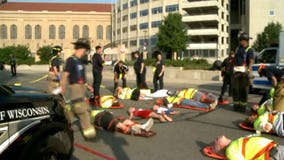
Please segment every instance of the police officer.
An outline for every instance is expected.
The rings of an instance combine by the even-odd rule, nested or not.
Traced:
[[[94,93],[95,103],[97,104],[101,104],[99,103],[100,97],[100,87],[102,79],[102,75],[104,60],[102,58],[102,47],[100,46],[96,46],[96,52],[93,56],[92,60],[93,66],[93,83]]]
[[[92,91],[93,91],[93,87],[86,83],[86,81],[85,68],[83,64],[80,59],[85,55],[88,50],[90,50],[90,41],[84,38],[80,38],[76,42],[72,43],[74,44],[75,54],[68,58],[66,61],[63,78],[62,81],[62,93],[64,94],[66,91],[66,84],[69,83],[70,89],[70,97],[72,105],[72,110],[77,117],[79,118],[83,134],[85,138],[94,138],[96,134],[95,128],[94,127],[91,122],[91,118],[90,114],[91,110],[89,105],[87,103],[86,105],[85,96],[86,88],[87,88]]]
[[[154,87],[154,91],[155,91],[159,90],[157,89],[163,89],[164,85],[163,79],[164,75],[165,67],[165,63],[163,59],[162,60],[162,55],[159,51],[157,54],[157,58],[153,71],[154,71],[153,80]],[[159,88],[158,87],[158,80],[159,82]]]
[[[12,76],[16,76],[17,72],[16,74],[16,59],[14,55],[15,54],[10,54],[10,59],[11,73]]]
[[[126,75],[129,70],[128,66],[121,60],[119,61],[114,65],[114,70],[113,68],[114,74],[114,93],[115,91],[118,86],[118,81],[121,77],[123,83],[122,87],[123,86],[124,89],[127,85],[126,84]]]
[[[226,57],[222,63],[222,70],[221,74],[223,78],[223,84],[222,86],[220,95],[218,100],[222,103],[223,101],[223,97],[227,89],[227,85],[229,85],[229,96],[232,96],[232,86],[231,81],[232,81],[231,79],[233,75],[233,71],[234,61],[235,54],[232,50],[227,58]]]
[[[284,109],[284,81],[283,77],[284,73],[284,67],[276,66],[266,66],[265,64],[261,64],[259,67],[258,72],[260,76],[264,76],[268,78],[268,80],[271,80],[274,88],[275,90],[274,96],[271,98],[273,98],[274,106],[275,110],[279,112],[282,111],[283,113]]]
[[[49,63],[49,67],[48,80],[49,84],[48,88],[50,94],[51,93],[59,86],[60,78],[60,70],[61,60],[60,56],[62,51],[62,48],[59,46],[54,46],[52,49],[52,53],[54,56],[50,59]]]
[[[135,51],[134,54],[134,58],[135,56],[136,60],[134,64],[134,68],[136,76],[136,80],[137,88],[141,89],[144,88],[142,89],[147,89],[148,87],[146,83],[146,69],[143,57],[144,56],[140,55],[139,51]]]
[[[233,85],[234,83],[233,92],[233,98],[234,110],[237,111],[245,112],[246,110],[248,98],[249,79],[249,75],[250,75],[252,70],[252,66],[254,62],[254,51],[249,45],[249,40],[250,38],[247,33],[244,32],[240,34],[239,39],[240,44],[236,51],[234,67],[234,74]]]

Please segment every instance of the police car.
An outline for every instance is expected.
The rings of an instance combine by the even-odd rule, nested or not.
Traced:
[[[59,96],[47,94],[39,90],[26,87],[0,85],[0,154],[0,159],[19,160],[39,160],[60,159],[64,160],[70,159],[73,149],[73,133],[71,129],[70,124],[65,115],[64,110],[64,100]]]

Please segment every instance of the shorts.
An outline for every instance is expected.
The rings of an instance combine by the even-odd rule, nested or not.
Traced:
[[[114,116],[110,113],[105,111],[100,113],[96,116],[95,124],[100,127],[101,127],[106,130],[109,131],[114,132],[116,130],[116,126],[118,122],[116,121],[115,120]]]
[[[140,110],[138,109],[133,112],[133,116],[140,117],[145,119],[149,118],[149,115],[154,111],[150,110]]]
[[[131,95],[130,99],[133,100],[138,101],[140,96],[140,89],[134,89]]]

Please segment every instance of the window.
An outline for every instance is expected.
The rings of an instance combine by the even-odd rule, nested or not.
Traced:
[[[134,0],[130,1],[130,6],[132,7],[137,6],[137,0]]]
[[[158,14],[163,12],[163,8],[162,7],[158,7],[156,8],[152,8],[152,14]]]
[[[59,28],[59,34],[58,32],[59,36],[59,39],[65,39],[65,26],[64,25],[60,25]]]
[[[265,49],[265,50],[258,54],[256,58],[256,63],[275,63],[276,56],[277,50],[275,49]]]
[[[140,4],[147,3],[150,1],[148,0],[140,0]]]
[[[139,45],[142,46],[147,46],[148,44],[148,39],[140,39],[139,41]]]
[[[132,13],[130,14],[130,18],[133,19],[137,18],[137,12]]]
[[[74,25],[73,28],[73,39],[78,39],[80,36],[80,30],[78,25]]]
[[[136,31],[137,29],[137,25],[131,25],[130,27],[130,31]]]
[[[106,38],[107,40],[111,40],[112,36],[111,33],[112,35],[112,29],[110,25],[108,25],[106,29]]]
[[[170,5],[166,6],[166,12],[174,12],[179,10],[179,5],[177,4],[175,5]]]
[[[124,15],[122,19],[124,20],[122,21],[127,21],[128,19],[128,15]]]
[[[83,32],[83,38],[89,39],[89,27],[86,25],[84,25],[82,29],[83,29],[82,34]]]
[[[10,26],[10,39],[17,39],[17,26],[14,24]]]
[[[151,25],[152,28],[156,28],[160,26],[162,23],[162,21],[153,21]]]
[[[128,9],[128,3],[124,3],[126,4],[123,4],[123,10]]]
[[[3,24],[2,24],[0,28],[1,32],[0,35],[1,33],[1,39],[7,39],[7,26]]]
[[[127,33],[128,32],[128,28],[126,27],[125,26],[122,30],[123,33]]]
[[[97,26],[97,39],[101,39],[102,41],[103,37],[103,27],[104,26],[101,25]]]
[[[275,10],[269,10],[269,16],[275,16]]]
[[[50,25],[49,28],[49,39],[55,39],[56,37],[56,29],[55,25]]]
[[[26,25],[25,28],[25,39],[32,39],[32,29],[31,25]]]
[[[149,14],[148,9],[144,10],[141,10],[140,13],[141,18],[143,16],[147,16]]]
[[[131,40],[130,42],[130,46],[137,46],[137,40]]]
[[[150,39],[152,45],[158,44],[157,43],[158,39],[155,37]]]
[[[36,25],[35,28],[35,39],[41,39],[41,26],[40,25]]]
[[[140,25],[140,29],[148,29],[148,23],[141,23]]]

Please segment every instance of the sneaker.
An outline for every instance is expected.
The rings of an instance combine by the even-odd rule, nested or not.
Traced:
[[[140,128],[137,126],[132,126],[130,129],[130,131],[131,135],[136,134],[140,134],[141,132],[141,128]]]
[[[154,121],[151,117],[149,120],[148,118],[148,121],[142,125],[142,129],[143,129],[148,132],[148,130],[149,132],[152,127],[154,123]]]
[[[210,110],[214,110],[218,104],[218,100],[215,100],[214,102],[210,104]]]

